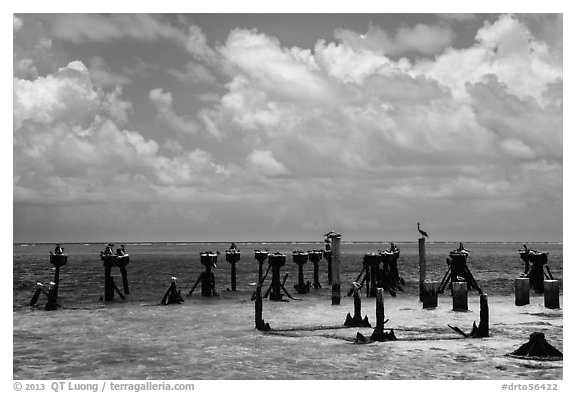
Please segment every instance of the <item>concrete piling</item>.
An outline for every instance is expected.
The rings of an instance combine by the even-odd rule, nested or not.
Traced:
[[[463,281],[457,281],[452,283],[453,311],[467,311],[468,309],[467,282]]]
[[[425,238],[423,237],[418,239],[419,253],[419,297],[420,301],[423,301],[424,283],[426,279],[426,259],[425,242]]]
[[[544,280],[544,295],[545,307],[551,309],[560,309],[559,296],[559,280]]]
[[[429,281],[425,281],[423,285],[422,299],[423,307],[425,309],[437,308],[438,303],[438,282],[434,281],[433,282]]]
[[[515,279],[515,306],[522,306],[530,304],[530,281],[528,277],[519,277]]]
[[[331,233],[330,237],[332,246],[332,305],[340,305],[341,298],[340,287],[340,251],[341,235],[336,233]]]

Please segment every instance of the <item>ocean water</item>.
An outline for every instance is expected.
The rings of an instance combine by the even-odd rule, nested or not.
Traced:
[[[452,312],[449,291],[439,296],[439,307],[433,310],[423,310],[418,300],[418,243],[397,243],[402,252],[398,262],[400,274],[406,281],[405,290],[395,297],[385,296],[386,327],[394,328],[399,341],[359,345],[352,343],[358,331],[369,337],[372,328],[340,328],[348,312],[353,313],[352,299],[345,296],[347,290],[360,271],[364,254],[388,248],[388,243],[342,243],[342,304],[331,307],[331,292],[326,280],[326,260],[320,262],[320,278],[323,288],[299,296],[293,287],[297,280],[297,265],[292,262],[291,251],[321,249],[324,242],[312,243],[236,243],[243,255],[237,266],[237,292],[230,291],[230,266],[223,255],[229,243],[126,243],[130,259],[128,273],[131,294],[124,300],[117,299],[112,303],[102,303],[104,270],[98,255],[104,244],[64,244],[69,263],[61,268],[59,302],[63,307],[57,311],[48,312],[28,305],[38,281],[46,283],[53,280],[54,270],[48,259],[52,244],[15,244],[13,248],[13,374],[15,379],[373,379],[562,379],[562,362],[523,361],[504,356],[525,342],[532,331],[543,331],[551,344],[562,350],[563,311],[544,309],[542,296],[531,294],[531,305],[514,307],[514,279],[524,269],[517,252],[522,243],[466,243],[470,254],[468,266],[482,289],[489,295],[491,337],[483,339],[464,339],[448,328],[447,323],[469,332],[473,321],[479,321],[478,297],[475,291],[469,291],[469,312]],[[281,272],[289,274],[286,287],[296,300],[277,302],[264,300],[264,318],[275,330],[269,334],[254,330],[254,302],[250,301],[259,272],[253,249],[288,252],[287,262]],[[199,287],[182,305],[159,306],[173,276],[178,277],[178,288],[186,294],[203,270],[198,253],[208,250],[221,252],[215,272],[218,297],[202,298]],[[446,271],[446,258],[457,243],[427,243],[427,278],[440,280]],[[562,282],[562,244],[529,244],[529,247],[549,253],[549,265],[554,277]],[[363,313],[375,324],[375,301],[362,293]],[[312,280],[312,263],[305,264],[305,280]],[[116,285],[121,287],[120,271],[113,269]]]

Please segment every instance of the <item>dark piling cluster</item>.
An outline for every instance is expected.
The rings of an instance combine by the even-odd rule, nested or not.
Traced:
[[[212,272],[212,268],[216,268],[217,264],[217,260],[219,252],[205,251],[200,254],[200,260],[201,264],[205,267],[205,271],[201,273],[197,280],[189,292],[187,296],[190,297],[193,293],[198,284],[201,282],[201,295],[205,297],[218,296],[218,294],[216,290],[215,277],[214,273]]]

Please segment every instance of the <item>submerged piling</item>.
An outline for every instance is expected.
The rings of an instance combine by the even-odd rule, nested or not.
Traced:
[[[55,268],[54,285],[49,291],[48,301],[46,305],[46,310],[55,310],[59,307],[57,302],[60,276],[60,267],[65,265],[67,262],[67,255],[61,253],[59,254],[54,254],[50,253],[50,262]]]
[[[425,309],[437,308],[438,303],[438,282],[425,281],[423,285],[422,299],[423,307]]]
[[[543,284],[544,291],[544,295],[545,307],[551,309],[560,309],[559,298],[559,280],[544,280],[544,286]]]
[[[515,306],[522,306],[530,304],[530,282],[529,278],[525,277],[519,277],[515,279]]]
[[[236,291],[236,263],[240,260],[241,254],[240,250],[234,249],[230,249],[228,250],[227,250],[225,255],[226,257],[226,261],[230,263],[231,267],[231,289],[232,291]]]
[[[452,283],[453,311],[467,311],[468,309],[467,284],[468,285],[466,281],[456,281]]]

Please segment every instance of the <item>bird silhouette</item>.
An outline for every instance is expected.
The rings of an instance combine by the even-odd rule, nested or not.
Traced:
[[[423,236],[421,237],[429,237],[427,233],[424,231],[420,229],[420,226],[419,221],[417,224],[419,233]]]

